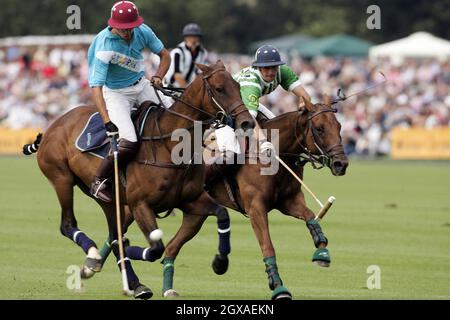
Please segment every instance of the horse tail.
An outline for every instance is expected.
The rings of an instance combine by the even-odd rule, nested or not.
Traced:
[[[30,144],[25,144],[23,147],[23,154],[28,155],[30,155],[37,152],[42,138],[42,133],[39,133],[36,138],[34,142]]]

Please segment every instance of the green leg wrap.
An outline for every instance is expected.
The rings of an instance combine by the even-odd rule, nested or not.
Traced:
[[[284,285],[279,275],[275,256],[271,257],[267,257],[262,260],[264,261],[266,268],[266,273],[268,274],[269,286],[270,289],[273,290],[279,286],[280,286]]]
[[[162,260],[163,268],[163,283],[162,294],[168,290],[173,288],[174,265],[174,259],[172,258],[166,257]]]
[[[313,219],[312,219],[306,222],[306,224],[310,232],[314,242],[314,243],[317,249],[322,242],[326,245],[328,244],[328,240],[327,239],[324,235],[320,226],[319,222]]]
[[[102,260],[102,266],[103,266],[112,250],[111,246],[109,242],[109,240],[106,240],[103,245],[102,250],[101,248],[100,253]]]

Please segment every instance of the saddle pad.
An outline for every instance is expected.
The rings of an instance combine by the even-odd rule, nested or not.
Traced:
[[[83,130],[76,140],[75,144],[76,148],[83,152],[88,152],[98,157],[103,158],[108,154],[110,147],[109,140],[106,134],[106,130],[104,126],[103,121],[99,113],[97,111],[89,118]]]

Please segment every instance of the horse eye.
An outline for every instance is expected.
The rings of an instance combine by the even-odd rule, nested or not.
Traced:
[[[320,126],[322,127],[319,127],[316,129],[319,134],[323,134],[325,130],[324,131],[324,127]]]
[[[215,90],[220,93],[222,93],[224,90],[224,88],[222,87],[216,87]]]

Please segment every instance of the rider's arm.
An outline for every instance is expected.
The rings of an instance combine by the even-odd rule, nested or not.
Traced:
[[[110,122],[110,119],[106,108],[106,104],[103,96],[102,87],[100,86],[94,86],[96,87],[92,87],[93,99],[96,106],[102,118],[104,123],[106,123]]]
[[[302,104],[303,103],[303,99],[310,101],[311,99],[310,95],[309,95],[301,84],[301,83],[298,77],[293,71],[292,69],[285,65],[284,65],[280,67],[281,77],[281,84],[284,89],[288,91],[290,91],[299,98],[300,98],[300,104]]]
[[[310,96],[303,87],[302,85],[297,85],[292,91],[296,96],[300,98],[300,105],[304,104],[303,103],[303,99],[306,99],[307,101],[311,101],[311,97]]]
[[[156,73],[155,73],[154,77],[158,77],[162,80],[166,74],[170,66],[171,60],[170,54],[168,50],[164,48],[158,53],[158,54],[160,58],[160,62]]]
[[[251,83],[247,83],[244,81],[245,82],[240,82],[240,88],[242,100],[252,116],[256,118],[259,106],[259,100],[261,96],[261,88],[259,87],[255,84]]]
[[[142,30],[146,45],[150,50],[152,52],[156,54],[160,57],[160,62],[157,71],[153,77],[157,77],[162,81],[168,70],[170,66],[171,60],[170,54],[168,50],[164,46],[160,39],[156,36],[152,29],[145,24],[143,24],[139,27]]]
[[[109,60],[104,53],[106,49],[102,47],[98,48],[94,42],[89,49],[88,53],[89,75],[89,84],[92,89],[92,93],[94,102],[105,124],[110,121],[106,107],[102,89],[106,82],[109,65]]]

